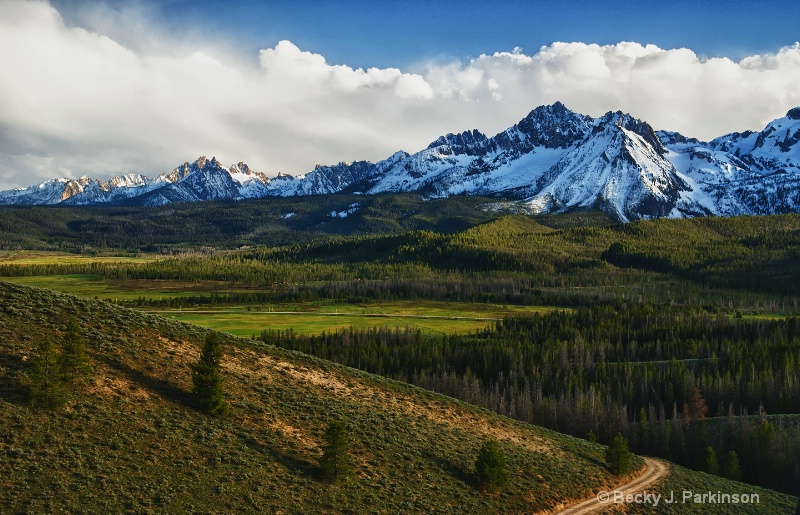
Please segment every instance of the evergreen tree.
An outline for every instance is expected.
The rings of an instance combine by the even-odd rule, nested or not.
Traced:
[[[647,444],[648,429],[647,420],[647,416],[644,407],[641,407],[639,412],[636,436],[636,443],[638,444],[638,448],[637,452],[642,453],[646,453],[648,449]]]
[[[61,352],[58,364],[59,371],[65,383],[70,384],[81,378],[89,374],[89,367],[85,349],[85,342],[76,318],[72,317],[67,323],[66,330],[61,345]]]
[[[508,473],[505,454],[495,439],[489,439],[483,444],[478,453],[475,465],[476,473],[478,482],[481,488],[488,491],[496,491],[502,488],[506,483],[508,479]]]
[[[725,476],[729,479],[737,481],[743,481],[743,471],[742,471],[738,456],[735,450],[730,450],[727,454],[725,466]]]
[[[772,423],[765,419],[763,419],[759,428],[758,437],[757,437],[759,446],[762,452],[769,452],[776,438],[776,434],[775,427]]]
[[[33,407],[55,408],[63,404],[66,400],[66,391],[58,365],[59,357],[52,342],[48,337],[44,337],[40,342],[35,355],[31,361],[32,368],[30,374],[31,383],[30,392],[30,400]]]
[[[612,473],[619,475],[628,473],[630,471],[632,454],[629,450],[627,441],[619,432],[608,447],[606,453],[606,461]]]
[[[718,475],[720,472],[720,468],[716,454],[712,446],[708,446],[705,451],[704,464],[705,471],[711,474]]]
[[[201,352],[198,362],[192,366],[193,374],[192,378],[194,384],[193,393],[201,410],[210,416],[221,417],[227,413],[227,405],[223,399],[222,380],[220,370],[222,354],[222,347],[217,333],[209,333]]]
[[[349,440],[345,426],[340,422],[331,423],[324,435],[325,445],[320,463],[321,473],[324,480],[332,483],[346,478],[351,473],[352,467],[351,459],[349,453]]]

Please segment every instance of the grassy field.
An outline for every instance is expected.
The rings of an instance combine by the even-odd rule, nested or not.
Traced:
[[[177,311],[173,310],[157,312],[164,316],[185,322],[245,337],[257,335],[263,330],[284,331],[291,328],[295,333],[308,334],[319,334],[354,327],[366,328],[386,326],[391,328],[398,327],[413,327],[427,333],[465,333],[482,329],[500,317],[493,314],[484,312],[482,317],[473,317],[453,315],[393,314],[383,306],[378,306],[387,313],[367,312],[366,307],[362,313],[349,312],[353,308],[327,311],[282,311],[210,310]],[[415,305],[415,309],[407,308],[402,311],[425,312],[425,307]]]
[[[156,260],[161,256],[153,255],[141,254],[119,255],[120,256],[109,255],[73,254],[75,253],[40,251],[26,251],[0,251],[0,264],[27,265],[39,265],[43,264],[62,265],[97,263],[142,263],[151,262]]]
[[[574,501],[606,491],[630,478],[613,477],[603,464],[604,446],[518,422],[434,393],[301,354],[225,337],[224,386],[231,413],[224,419],[208,418],[192,407],[190,364],[196,359],[206,330],[108,303],[0,283],[0,485],[0,511],[5,513],[110,512],[164,513],[203,512],[328,513],[549,513]],[[27,359],[43,335],[59,338],[71,316],[76,316],[87,340],[92,375],[63,408],[53,411],[32,409],[25,400]],[[656,491],[751,492],[761,495],[755,510],[730,510],[731,506],[659,506],[657,512],[695,513],[790,513],[796,498],[676,467]],[[355,474],[341,483],[330,485],[319,480],[318,467],[324,430],[331,421],[346,422]],[[474,483],[474,462],[477,450],[487,438],[496,438],[507,456],[510,483],[498,494],[483,494]],[[629,512],[652,513],[652,507],[632,505]]]
[[[260,334],[262,330],[284,331],[290,328],[297,334],[319,334],[354,327],[407,327],[417,328],[426,333],[467,333],[482,329],[507,315],[529,313],[544,313],[560,308],[536,306],[506,306],[476,303],[396,301],[378,304],[307,303],[266,306],[239,306],[212,309],[178,310],[161,310],[153,312],[178,320],[244,337],[249,337]]]
[[[49,289],[80,296],[105,300],[135,300],[141,297],[152,299],[170,298],[189,295],[199,292],[188,288],[198,288],[200,285],[190,285],[182,284],[166,285],[162,282],[158,284],[141,284],[141,288],[132,288],[108,282],[97,280],[94,276],[87,274],[73,274],[69,275],[34,276],[26,277],[2,277],[3,280],[17,284]],[[202,293],[208,293],[208,289],[201,289]]]
[[[203,295],[234,293],[256,293],[262,290],[250,288],[241,288],[231,287],[230,283],[221,281],[176,281],[154,280],[122,281],[110,281],[98,280],[96,276],[89,274],[69,274],[65,275],[52,275],[9,277],[2,277],[2,280],[22,285],[50,289],[79,296],[116,301],[128,301],[142,298],[150,300],[157,300],[202,294]]]
[[[151,310],[171,318],[244,337],[260,334],[262,330],[285,330],[292,328],[296,333],[315,334],[353,327],[414,327],[429,333],[464,333],[482,329],[494,321],[508,315],[553,311],[556,307],[503,305],[476,303],[399,301],[376,304],[343,304],[323,302],[249,306],[230,306],[189,310]],[[2,278],[12,283],[49,289],[88,298],[116,301],[134,301],[141,298],[158,300],[200,294],[220,294],[259,291],[253,289],[231,288],[228,283],[205,281],[194,282],[148,281],[106,282],[85,274]]]

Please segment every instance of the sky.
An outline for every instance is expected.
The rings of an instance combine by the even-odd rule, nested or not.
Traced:
[[[707,140],[733,131],[756,130],[800,104],[800,1],[705,1],[495,1],[407,0],[400,2],[353,0],[334,1],[174,0],[148,1],[0,0],[0,190],[31,185],[55,177],[91,176],[103,180],[126,172],[155,176],[204,154],[227,165],[241,161],[268,175],[307,173],[317,164],[385,159],[398,150],[419,151],[442,134],[477,129],[491,136],[515,124],[537,106],[560,101],[573,111],[595,116],[620,109],[656,127]]]

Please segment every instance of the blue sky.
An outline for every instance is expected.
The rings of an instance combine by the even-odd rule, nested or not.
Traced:
[[[418,151],[443,133],[477,129],[491,136],[517,122],[536,106],[560,101],[577,112],[597,117],[610,110],[624,110],[660,129],[676,130],[705,140],[733,131],[756,130],[800,104],[800,2],[684,1],[603,2],[484,2],[424,1],[384,2],[355,0],[328,2],[168,0],[152,1],[0,0],[0,189],[27,185],[52,177],[89,175],[100,178],[126,173],[156,175],[201,155],[215,156],[228,165],[240,161],[268,174],[309,172],[317,163],[384,159],[398,150]]]
[[[341,0],[335,1],[168,0],[138,3],[141,9],[150,12],[172,32],[191,31],[191,26],[202,25],[209,31],[217,29],[244,51],[253,53],[287,39],[306,50],[325,55],[331,63],[362,67],[409,67],[433,59],[461,59],[520,47],[528,52],[557,41],[611,44],[626,41],[654,44],[665,49],[686,47],[705,57],[724,56],[736,59],[755,53],[773,51],[796,42],[800,36],[800,2],[783,0],[765,1],[720,0],[700,1],[667,0],[621,1],[461,1],[411,0],[395,1]],[[54,2],[66,17],[75,15],[82,1],[67,0]],[[112,9],[123,10],[132,4],[130,0],[107,2]]]

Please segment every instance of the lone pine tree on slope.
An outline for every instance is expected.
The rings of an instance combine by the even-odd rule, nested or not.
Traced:
[[[222,354],[222,347],[217,333],[209,333],[206,339],[198,362],[192,366],[193,374],[192,378],[194,385],[193,391],[199,407],[204,413],[216,417],[224,416],[227,412],[227,405],[223,399],[222,380],[220,370]]]
[[[66,330],[61,345],[61,353],[59,359],[59,371],[65,383],[71,384],[82,378],[86,377],[89,373],[89,366],[86,354],[85,341],[81,333],[80,327],[75,317],[73,317],[67,323]]]
[[[477,479],[481,489],[491,492],[498,491],[507,483],[509,474],[508,473],[505,454],[495,439],[489,439],[482,445],[477,456],[475,466]]]
[[[332,483],[346,478],[352,472],[352,462],[349,453],[349,441],[346,428],[341,422],[333,422],[328,428],[325,433],[324,438],[326,444],[323,450],[323,455],[320,461],[320,466],[322,477],[325,481]]]
[[[40,407],[55,408],[65,403],[79,381],[87,376],[90,370],[84,341],[77,318],[73,317],[68,321],[64,335],[58,346],[54,345],[49,337],[43,337],[32,360],[30,375],[31,380],[30,397],[32,405]]]
[[[55,347],[49,337],[45,336],[40,342],[31,363],[30,378],[31,382],[30,391],[30,402],[33,407],[55,408],[63,404],[66,400],[66,391],[58,363],[60,357],[57,352]]]
[[[630,471],[632,454],[629,450],[627,441],[619,432],[607,448],[605,458],[611,472],[617,475],[627,474]]]

